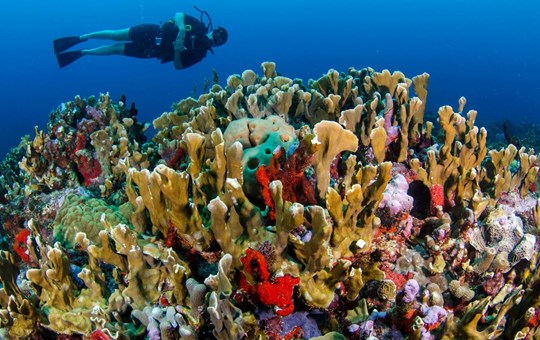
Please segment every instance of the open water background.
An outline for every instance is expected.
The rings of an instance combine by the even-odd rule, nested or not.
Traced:
[[[170,108],[172,103],[201,92],[205,79],[212,80],[212,69],[216,70],[223,86],[228,75],[252,69],[261,75],[260,64],[264,61],[276,61],[278,72],[290,78],[318,78],[332,68],[345,72],[351,66],[359,69],[369,66],[378,71],[385,69],[402,71],[409,78],[424,72],[431,74],[427,107],[432,113],[447,103],[455,108],[460,95],[468,99],[467,108],[479,111],[477,124],[498,125],[503,121],[535,127],[540,120],[540,1],[474,0],[432,1],[367,1],[359,0],[309,1],[305,0],[239,1],[96,0],[90,1],[46,0],[4,0],[0,12],[0,117],[0,157],[17,144],[24,134],[33,135],[33,126],[44,128],[50,111],[78,94],[84,97],[107,92],[115,99],[125,94],[129,102],[134,101],[139,111],[139,120],[149,122]],[[104,29],[119,29],[142,23],[158,23],[171,17],[179,10],[198,17],[194,5],[209,12],[215,26],[225,26],[229,32],[229,42],[195,66],[181,71],[174,70],[172,63],[161,64],[156,60],[144,60],[119,56],[99,57],[85,57],[63,69],[59,69],[52,48],[52,39]],[[83,43],[80,47],[96,46],[103,42],[94,41]]]

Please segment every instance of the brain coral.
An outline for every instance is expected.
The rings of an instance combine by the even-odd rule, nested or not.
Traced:
[[[129,220],[126,218],[118,207],[108,205],[105,200],[74,195],[68,195],[65,199],[64,203],[58,211],[54,223],[54,230],[53,232],[54,238],[62,243],[67,247],[74,247],[75,235],[79,232],[84,232],[87,238],[97,245],[101,245],[101,241],[98,234],[103,228],[101,221],[103,215],[105,220],[114,225],[121,224],[129,224]]]

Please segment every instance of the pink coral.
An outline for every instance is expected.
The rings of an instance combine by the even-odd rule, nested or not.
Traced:
[[[386,105],[383,115],[384,119],[384,128],[387,134],[386,146],[388,146],[399,137],[399,131],[398,127],[394,126],[393,127],[392,118],[394,111],[392,96],[388,92],[385,97]]]
[[[431,213],[436,213],[437,209],[437,207],[443,207],[444,205],[445,200],[444,195],[444,189],[442,185],[438,184],[433,184],[430,190],[431,197],[430,206]]]

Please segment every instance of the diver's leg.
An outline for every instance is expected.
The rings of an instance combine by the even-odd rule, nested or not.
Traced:
[[[95,55],[99,56],[112,55],[124,55],[125,44],[123,43],[119,43],[117,44],[109,45],[105,46],[101,46],[96,48],[88,49],[84,49],[81,51],[82,55]]]
[[[93,39],[106,40],[125,41],[129,40],[129,27],[124,29],[116,30],[104,30],[90,33],[81,35],[79,39],[83,40]]]
[[[110,40],[121,41],[126,41],[130,40],[130,27],[125,29],[115,30],[106,30],[94,32],[77,36],[73,36],[60,38],[53,41],[54,51],[56,55],[70,48],[83,41],[87,41],[89,39]]]

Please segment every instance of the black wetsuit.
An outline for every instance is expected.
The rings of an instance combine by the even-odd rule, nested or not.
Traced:
[[[145,24],[134,26],[129,29],[129,42],[125,44],[124,55],[139,58],[158,58],[163,63],[174,60],[174,48],[173,44],[176,39],[179,30],[173,20],[169,20],[161,26],[154,24]],[[181,61],[184,69],[191,66],[202,60],[206,55],[207,51],[211,48],[211,41],[206,35],[206,27],[197,19],[188,15],[184,15],[184,24],[186,27],[186,35],[184,41],[184,49],[181,53]]]

